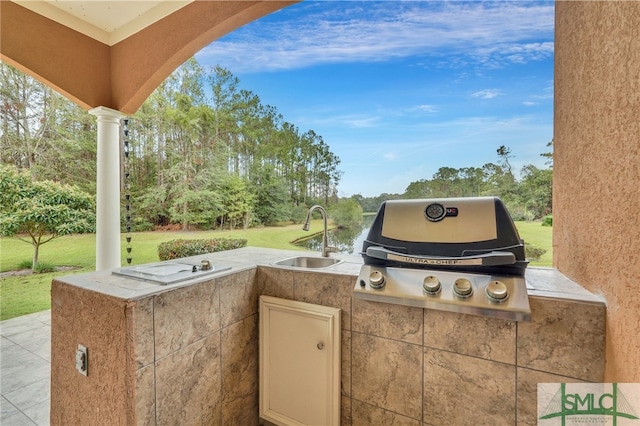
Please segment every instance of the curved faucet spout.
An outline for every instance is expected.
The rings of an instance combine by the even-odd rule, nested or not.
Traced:
[[[302,228],[305,231],[309,231],[311,218],[313,211],[319,210],[323,218],[323,229],[322,252],[322,257],[329,257],[329,253],[333,252],[337,252],[337,248],[328,246],[328,236],[327,215],[326,210],[320,205],[313,205],[309,210],[304,224]]]

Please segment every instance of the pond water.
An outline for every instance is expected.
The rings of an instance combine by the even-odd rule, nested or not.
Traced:
[[[339,253],[348,254],[358,254],[361,252],[364,240],[368,234],[370,227],[376,215],[363,216],[363,220],[361,226],[356,228],[346,228],[330,230],[328,234],[328,242],[330,246],[337,247]],[[322,232],[304,240],[298,241],[296,245],[312,251],[321,251],[322,241]]]

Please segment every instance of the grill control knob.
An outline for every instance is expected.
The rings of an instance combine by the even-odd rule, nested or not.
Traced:
[[[504,283],[500,281],[494,280],[489,283],[486,288],[486,293],[489,299],[496,301],[503,301],[507,299],[508,295],[508,291],[507,287]]]
[[[428,275],[430,276],[425,277],[423,281],[423,289],[429,294],[437,294],[441,289],[441,284],[438,278],[432,275]]]
[[[471,283],[468,279],[464,278],[460,278],[455,281],[453,288],[454,293],[461,297],[468,297],[472,294],[473,290]]]
[[[369,277],[369,281],[372,288],[376,289],[380,289],[385,286],[385,278],[383,274],[379,271],[372,271]]]

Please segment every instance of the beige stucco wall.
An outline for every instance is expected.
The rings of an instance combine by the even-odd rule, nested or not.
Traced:
[[[135,406],[130,399],[121,396],[131,394],[135,388],[134,348],[131,338],[133,328],[132,305],[128,302],[89,291],[54,280],[52,284],[51,363],[51,402],[50,425],[114,425],[135,423]],[[77,371],[75,365],[76,350],[79,344],[88,348],[88,375],[84,376]]]
[[[594,293],[603,296],[607,301],[606,381],[640,382],[640,236],[640,2],[577,2],[561,1],[556,4],[554,159],[554,265],[562,272]]]

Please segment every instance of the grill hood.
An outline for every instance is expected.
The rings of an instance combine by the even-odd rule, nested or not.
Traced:
[[[365,264],[385,266],[456,270],[493,274],[505,274],[523,276],[528,262],[525,257],[524,245],[507,210],[498,197],[469,197],[459,198],[396,200],[382,202],[364,244],[362,254]]]

